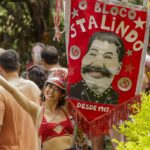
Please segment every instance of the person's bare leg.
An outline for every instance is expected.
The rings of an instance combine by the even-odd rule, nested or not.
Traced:
[[[96,137],[91,139],[92,146],[92,150],[104,150],[104,135],[100,135],[102,136]]]

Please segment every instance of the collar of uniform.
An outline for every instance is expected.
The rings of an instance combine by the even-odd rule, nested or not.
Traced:
[[[111,86],[107,89],[101,94],[98,94],[92,90],[88,87],[84,80],[82,80],[83,85],[88,92],[92,93],[95,97],[99,98],[107,96],[107,95],[110,91],[112,88],[112,86]]]

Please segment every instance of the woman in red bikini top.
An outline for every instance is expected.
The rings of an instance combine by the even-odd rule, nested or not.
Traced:
[[[32,117],[35,124],[38,129],[38,133],[40,138],[42,142],[43,149],[46,150],[63,150],[68,149],[70,148],[72,143],[73,127],[71,121],[64,105],[65,103],[65,98],[66,92],[65,94],[66,82],[67,72],[61,71],[62,70],[57,70],[50,76],[46,82],[43,90],[42,97],[45,101],[43,106],[40,106],[31,102],[29,99],[22,94],[14,87],[9,84],[6,80],[1,77],[0,78],[0,84],[10,92],[12,93],[12,94],[18,102],[31,116]]]

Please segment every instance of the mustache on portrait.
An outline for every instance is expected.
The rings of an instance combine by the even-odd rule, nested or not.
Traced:
[[[97,67],[89,65],[87,65],[82,68],[82,73],[95,72],[99,72],[100,73],[105,77],[106,77],[110,78],[112,75],[112,74],[105,66],[103,67]]]

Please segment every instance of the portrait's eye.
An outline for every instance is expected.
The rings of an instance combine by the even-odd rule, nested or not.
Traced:
[[[110,55],[104,55],[104,58],[108,59],[112,59],[112,56]]]
[[[91,56],[96,56],[96,54],[92,53],[88,54]]]
[[[89,54],[91,56],[97,56],[97,51],[90,49]]]
[[[108,52],[103,55],[104,59],[113,59],[113,57],[114,57],[112,52]]]

